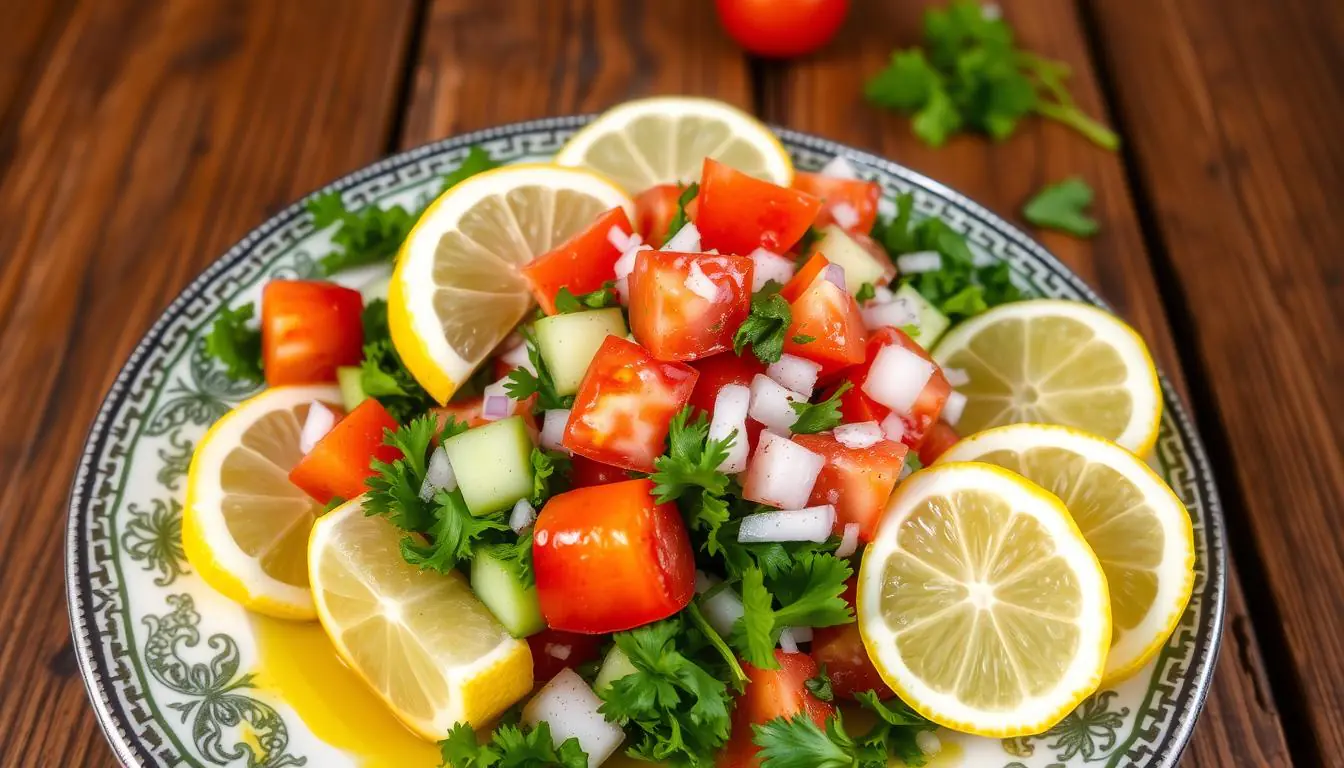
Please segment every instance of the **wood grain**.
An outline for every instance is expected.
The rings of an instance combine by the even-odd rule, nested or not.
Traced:
[[[97,726],[74,662],[64,601],[62,560],[67,484],[100,397],[141,334],[186,281],[253,225],[318,184],[377,158],[385,150],[412,10],[409,0],[369,3],[358,0],[312,0],[246,4],[224,0],[80,0],[34,51],[43,51],[41,66],[0,79],[0,96],[11,95],[0,176],[0,397],[0,585],[0,762],[9,765],[109,765],[113,759]]]
[[[1025,200],[1046,184],[1076,175],[1085,178],[1097,192],[1095,208],[1104,228],[1097,237],[1085,241],[1055,232],[1037,232],[1039,240],[1099,291],[1147,339],[1159,364],[1185,394],[1184,379],[1146,251],[1134,204],[1119,156],[1095,147],[1079,135],[1047,120],[1028,120],[1010,140],[997,144],[979,136],[960,136],[939,149],[927,147],[912,135],[907,118],[883,113],[868,105],[861,96],[864,79],[883,68],[894,48],[914,45],[920,40],[922,4],[872,2],[857,2],[836,42],[808,61],[766,67],[764,116],[769,120],[854,144],[892,158],[949,185],[1024,226],[1018,211]],[[1227,632],[1211,695],[1184,762],[1190,766],[1290,765],[1275,706],[1266,689],[1263,663],[1252,631],[1248,629],[1246,605],[1234,567],[1230,567],[1226,618],[1233,631]],[[1068,63],[1073,70],[1072,93],[1087,113],[1104,117],[1105,107],[1075,5],[1065,0],[1038,0],[1029,5],[1004,5],[1023,47]]]
[[[1344,112],[1344,85],[1336,75],[1344,64],[1344,8],[1335,2],[1223,3],[1212,0],[1101,0],[1094,3],[1098,34],[1142,180],[1150,196],[1174,298],[1186,308],[1179,319],[1216,410],[1222,482],[1243,501],[1231,510],[1242,551],[1260,561],[1264,581],[1256,590],[1261,632],[1282,651],[1274,656],[1275,692],[1296,701],[1284,722],[1302,759],[1336,764],[1344,749],[1344,538],[1338,516],[1344,500],[1344,271],[1344,222],[1337,205],[1344,188],[1344,150],[1339,141],[1339,121]]]

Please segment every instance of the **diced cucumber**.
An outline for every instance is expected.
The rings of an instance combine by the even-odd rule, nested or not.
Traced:
[[[918,330],[911,338],[927,350],[933,346],[949,327],[950,320],[929,302],[912,286],[907,284],[900,287],[895,293],[894,300],[905,302],[918,316]]]
[[[557,393],[562,396],[576,393],[587,369],[608,334],[624,338],[628,332],[621,310],[617,308],[604,309],[545,317],[536,322],[535,328],[540,354],[555,383]]]
[[[512,507],[518,500],[531,495],[533,482],[531,455],[533,445],[525,423],[519,415],[467,430],[446,440],[444,446],[469,510],[476,516],[488,515]]]
[[[348,412],[352,411],[368,397],[363,388],[362,381],[362,369],[357,366],[342,366],[337,368],[337,378],[344,408]]]
[[[639,671],[619,647],[613,646],[608,653],[603,662],[594,681],[593,689],[599,693],[610,686],[616,680]]]
[[[505,564],[485,551],[478,551],[472,561],[470,579],[471,586],[476,595],[515,638],[523,638],[537,633],[546,627],[540,608],[536,585],[524,585]]]
[[[844,269],[846,288],[851,294],[857,294],[864,282],[876,285],[884,284],[884,265],[855,240],[844,229],[832,223],[823,229],[823,238],[815,245],[815,251],[823,254],[829,262],[840,266]]]

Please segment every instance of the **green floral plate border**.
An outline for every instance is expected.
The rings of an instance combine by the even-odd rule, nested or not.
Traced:
[[[315,738],[291,707],[254,680],[256,646],[246,614],[191,574],[180,543],[182,485],[192,448],[210,424],[252,391],[229,381],[202,353],[201,335],[222,307],[253,299],[266,278],[312,275],[314,260],[330,248],[330,232],[317,231],[299,202],[250,233],[188,286],[144,337],[120,372],[97,414],[72,484],[67,535],[67,596],[79,666],[99,722],[120,762],[128,766],[327,766],[354,764],[350,757]],[[1195,592],[1188,609],[1161,655],[1136,678],[1098,694],[1045,735],[1004,741],[958,737],[963,765],[1033,768],[1076,766],[1174,766],[1187,742],[1209,686],[1223,623],[1225,564],[1221,510],[1203,449],[1186,413],[1164,378],[1165,414],[1153,463],[1187,504],[1193,519],[1197,552]],[[840,153],[884,187],[885,198],[910,190],[921,215],[937,214],[965,233],[978,259],[1008,261],[1016,282],[1028,293],[1105,304],[1081,280],[1026,235],[960,194],[890,161],[816,137],[780,129],[778,134],[801,168],[815,168]],[[425,203],[444,173],[458,167],[470,146],[480,144],[501,162],[549,157],[590,117],[578,116],[506,125],[400,153],[339,180],[320,191],[340,190],[349,206]]]

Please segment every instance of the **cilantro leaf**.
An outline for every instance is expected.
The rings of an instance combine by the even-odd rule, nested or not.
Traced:
[[[677,233],[690,221],[685,208],[699,193],[699,183],[692,183],[681,191],[677,201],[677,211],[669,222],[668,228],[661,241],[665,242]]]
[[[553,495],[558,492],[560,483],[571,474],[571,458],[563,452],[534,447],[531,454],[530,461],[533,471],[533,489],[529,500],[533,507],[538,509]]]
[[[782,355],[784,342],[787,331],[792,322],[792,314],[788,302],[778,294],[778,286],[768,285],[752,296],[750,313],[736,331],[733,338],[734,352],[740,356],[747,345],[751,345],[753,353],[760,361],[770,364],[778,361]]]
[[[509,374],[505,389],[509,397],[517,401],[522,401],[533,395],[537,395],[537,407],[542,410],[567,409],[571,407],[574,401],[574,395],[560,396],[557,391],[553,380],[539,352],[539,348],[534,332],[528,326],[519,326],[518,330],[525,340],[529,360],[536,371],[535,375],[523,367],[514,368]]]
[[[416,418],[395,431],[387,431],[384,443],[398,449],[403,455],[390,463],[376,459],[370,464],[375,473],[366,480],[367,490],[364,507],[366,515],[382,514],[400,528],[412,532],[424,532],[437,522],[437,515],[430,503],[420,498],[420,490],[424,482],[427,458],[440,431],[436,419],[431,413]]]
[[[524,766],[556,766],[560,768],[587,768],[588,757],[575,737],[569,738],[556,747],[547,722],[541,722],[529,730],[517,725],[502,725],[496,728],[489,743],[479,743],[475,729],[468,723],[456,723],[446,738],[439,743],[444,768],[520,768]]]
[[[872,282],[864,282],[860,287],[855,297],[857,303],[861,305],[876,298],[875,287]]]
[[[794,559],[789,568],[773,579],[767,590],[764,571],[754,566],[747,568],[742,576],[741,591],[744,613],[734,626],[730,641],[750,664],[765,669],[777,667],[774,650],[783,629],[790,626],[823,627],[848,623],[854,620],[850,606],[842,597],[846,581],[852,572],[847,562],[830,554],[808,553]],[[780,608],[773,608],[777,600]]]
[[[363,330],[365,344],[371,343],[385,339],[390,339],[390,332],[388,318],[388,305],[386,299],[372,299],[365,304],[361,314],[361,323]]]
[[[688,405],[671,418],[668,435],[669,452],[654,461],[655,471],[650,477],[655,484],[653,491],[657,502],[662,503],[678,498],[689,488],[699,487],[715,495],[722,495],[728,486],[728,476],[717,469],[728,456],[728,451],[737,438],[736,432],[722,440],[708,440],[709,426],[707,415]]]
[[[706,489],[683,506],[688,527],[692,530],[704,534],[705,549],[711,556],[722,552],[717,535],[720,527],[729,520],[730,514],[728,503],[722,498]]]
[[[486,171],[500,167],[500,163],[493,160],[487,151],[478,145],[471,147],[459,167],[453,171],[445,174],[440,194],[450,189],[470,177]]]
[[[813,434],[833,429],[843,421],[840,411],[840,399],[852,386],[852,382],[846,380],[837,387],[830,397],[820,403],[796,402],[789,404],[797,415],[796,421],[790,429],[794,434]]]
[[[937,726],[914,711],[897,697],[881,702],[872,690],[855,694],[860,706],[878,715],[878,721],[869,732],[857,739],[862,748],[870,750],[885,763],[889,756],[899,757],[906,766],[923,766],[927,760],[923,750],[918,746],[917,737],[920,731],[935,730]]]
[[[261,332],[247,324],[255,315],[255,304],[248,303],[235,308],[223,307],[204,339],[204,347],[206,354],[219,360],[225,367],[227,375],[233,380],[260,382],[264,380],[261,349]]]
[[[404,537],[400,545],[401,555],[406,562],[419,568],[443,573],[458,568],[461,563],[470,561],[476,548],[482,541],[488,531],[510,531],[501,514],[493,517],[478,517],[471,514],[459,488],[451,491],[441,490],[433,498],[435,519],[426,532],[428,541],[410,536]]]
[[[804,686],[810,693],[821,701],[830,702],[834,702],[834,694],[832,686],[832,682],[825,663],[821,664],[817,675],[805,681]]]
[[[1094,196],[1092,188],[1081,178],[1074,177],[1044,188],[1023,207],[1023,216],[1030,222],[1039,227],[1056,229],[1080,237],[1089,237],[1095,234],[1099,228],[1097,221],[1086,213],[1085,209],[1092,204]]]
[[[619,299],[615,290],[615,281],[605,281],[600,288],[594,291],[576,296],[567,287],[563,286],[559,289],[554,301],[557,312],[561,314],[575,313],[595,309],[600,309],[619,306]]]
[[[758,755],[761,768],[853,768],[857,765],[855,744],[845,732],[839,714],[828,720],[826,730],[818,726],[806,712],[800,712],[791,719],[777,717],[763,724],[752,726],[754,743],[762,748]]]

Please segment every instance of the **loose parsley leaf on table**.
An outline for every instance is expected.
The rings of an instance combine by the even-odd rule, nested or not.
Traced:
[[[206,354],[219,360],[225,367],[227,375],[232,379],[259,382],[264,380],[261,345],[261,331],[248,325],[255,313],[255,304],[248,303],[235,308],[223,308],[203,340]]]
[[[755,356],[763,362],[770,364],[778,361],[782,355],[785,337],[792,322],[791,310],[788,302],[778,294],[780,286],[776,283],[770,282],[752,296],[750,313],[733,335],[734,353],[740,355],[749,344]]]
[[[576,296],[566,287],[562,286],[557,293],[554,301],[556,310],[559,314],[565,314],[619,306],[619,299],[615,290],[615,281],[606,281],[600,288],[594,291]]]
[[[1090,237],[1098,232],[1099,224],[1085,211],[1094,199],[1094,191],[1083,179],[1075,177],[1044,188],[1025,204],[1022,215],[1030,222],[1039,227],[1055,229],[1080,237]]]
[[[815,404],[804,402],[789,403],[797,417],[790,431],[796,434],[813,434],[833,429],[843,421],[840,411],[840,397],[852,387],[852,382],[846,380],[840,384],[826,400]]]
[[[555,745],[548,723],[541,722],[529,730],[517,725],[502,725],[496,728],[488,742],[479,744],[474,728],[468,723],[456,723],[445,739],[439,742],[444,768],[515,768],[523,766],[557,766],[561,768],[587,768],[588,758],[576,737],[571,737],[559,745]]]

